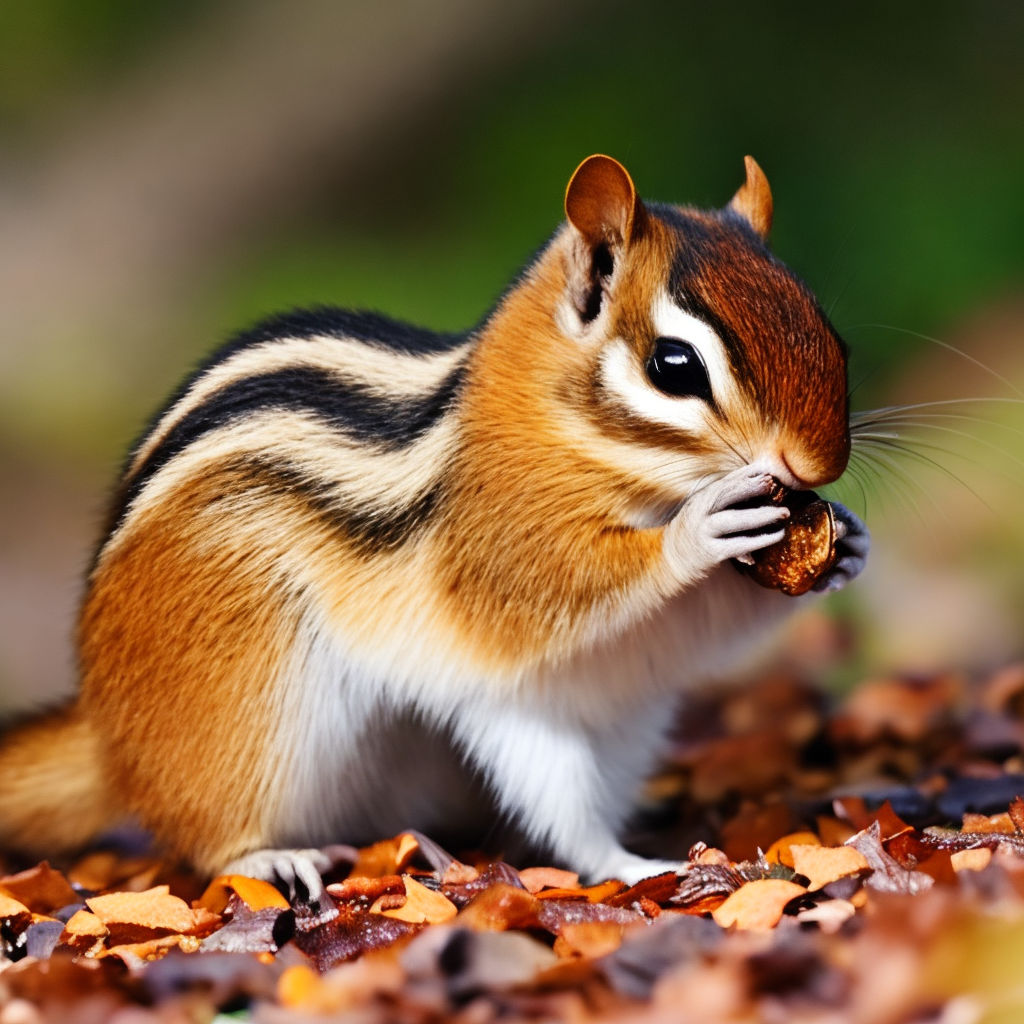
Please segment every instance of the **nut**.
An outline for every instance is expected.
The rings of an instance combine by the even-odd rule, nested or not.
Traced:
[[[831,505],[810,491],[786,491],[774,491],[768,500],[778,504],[785,504],[792,513],[785,525],[785,535],[779,542],[753,553],[753,565],[736,564],[763,587],[779,590],[790,596],[797,596],[808,591],[837,561],[835,516]]]

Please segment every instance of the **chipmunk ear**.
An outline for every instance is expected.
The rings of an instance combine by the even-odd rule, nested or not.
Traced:
[[[585,325],[599,314],[616,261],[642,230],[646,214],[629,174],[619,162],[608,156],[597,154],[589,157],[579,165],[569,181],[565,196],[565,212],[569,222],[579,235],[572,249],[569,285],[571,300]]]
[[[753,158],[748,155],[744,157],[746,174],[746,180],[733,197],[727,207],[744,218],[761,238],[766,240],[770,232],[773,215],[773,202],[769,183],[764,173]]]
[[[577,167],[568,184],[565,196],[565,210],[568,220],[593,247],[604,242],[611,245],[630,245],[642,208],[630,175],[619,162],[608,156],[597,154],[587,158]]]

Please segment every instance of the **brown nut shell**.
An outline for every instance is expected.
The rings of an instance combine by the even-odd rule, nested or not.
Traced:
[[[812,492],[789,492],[781,502],[791,509],[791,515],[785,526],[785,535],[782,540],[753,554],[754,564],[740,566],[742,570],[763,586],[781,591],[789,596],[797,596],[806,592],[834,565],[838,557],[836,548],[837,536],[835,516],[831,504],[820,499]]]

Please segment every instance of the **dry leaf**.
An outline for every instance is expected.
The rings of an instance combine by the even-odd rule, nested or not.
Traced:
[[[617,879],[610,879],[594,886],[545,889],[537,893],[537,898],[542,900],[553,899],[578,899],[593,903],[602,902],[626,889],[625,884]]]
[[[138,935],[140,931],[194,934],[210,930],[221,922],[203,908],[192,909],[181,899],[170,894],[165,884],[140,893],[118,892],[90,898],[85,903],[112,933],[135,936],[139,938],[112,939],[115,943],[147,940],[153,936]]]
[[[777,925],[787,904],[793,899],[805,894],[807,889],[793,882],[780,879],[759,879],[745,884],[730,895],[711,913],[713,918],[721,927],[734,927],[745,930],[758,931],[770,930]]]
[[[48,862],[44,861],[34,867],[14,875],[10,875],[0,878],[0,892],[4,892],[25,904],[32,912],[40,914],[50,914],[64,907],[80,902],[81,897],[75,892],[63,874],[51,868]]]
[[[790,849],[794,871],[808,878],[808,890],[813,892],[836,880],[870,870],[867,860],[863,854],[852,846],[830,847],[823,847],[819,845],[794,845]]]
[[[991,862],[994,852],[989,848],[974,848],[951,853],[951,861],[953,869],[958,872],[963,871],[983,871]]]
[[[791,852],[792,847],[796,845],[822,845],[821,841],[815,833],[808,831],[800,831],[785,835],[776,840],[770,845],[765,853],[765,860],[770,864],[782,864],[791,868],[794,867]]]
[[[227,907],[232,891],[252,910],[256,911],[269,908],[289,909],[289,903],[275,887],[264,881],[237,874],[217,876],[209,884],[198,902],[210,912],[220,914]]]
[[[31,923],[33,915],[27,906],[8,894],[0,892],[0,921],[4,922],[15,934],[20,932]]]
[[[458,912],[454,904],[441,893],[431,890],[407,874],[403,879],[405,890],[405,899],[401,906],[391,908],[384,905],[387,896],[380,897],[371,908],[371,912],[414,924],[424,923],[437,924],[454,918]]]
[[[558,957],[580,956],[594,958],[604,956],[615,951],[621,946],[624,928],[621,924],[609,921],[591,921],[587,922],[571,922],[564,925],[560,930],[553,948]]]
[[[530,867],[519,871],[520,880],[529,893],[537,893],[546,888],[553,889],[574,889],[579,887],[579,877],[577,873],[551,867]]]
[[[405,869],[419,848],[418,840],[410,833],[404,833],[391,839],[385,840],[359,850],[359,856],[348,877],[376,877],[399,874]]]
[[[962,822],[962,831],[966,833],[997,833],[1011,835],[1017,831],[1008,812],[991,815],[978,814],[969,812],[963,815]]]

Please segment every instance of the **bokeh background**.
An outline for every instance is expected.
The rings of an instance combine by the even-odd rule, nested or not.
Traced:
[[[862,583],[827,612],[848,626],[845,672],[981,670],[1022,654],[1024,460],[1024,70],[1024,5],[996,0],[854,5],[563,0],[380,2],[237,0],[36,0],[0,10],[0,704],[11,707],[50,697],[73,685],[72,627],[81,581],[118,463],[149,415],[194,361],[230,332],[281,307],[323,302],[380,309],[439,329],[471,326],[560,218],[563,185],[581,157],[602,150],[625,162],[646,197],[708,205],[724,204],[742,180],[742,155],[754,153],[772,181],[776,204],[775,250],[811,284],[853,349],[854,408],[937,399],[987,399],[936,410],[946,413],[845,483],[841,494],[872,523],[876,550]],[[799,642],[812,649],[821,632],[804,625]]]

